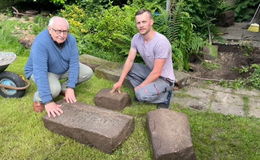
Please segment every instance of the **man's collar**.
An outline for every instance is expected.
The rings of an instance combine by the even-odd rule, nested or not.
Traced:
[[[53,41],[58,48],[62,49],[64,46],[66,41],[62,43],[57,43],[57,42],[53,40]]]

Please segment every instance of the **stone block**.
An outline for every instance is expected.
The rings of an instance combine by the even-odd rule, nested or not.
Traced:
[[[113,63],[106,60],[96,57],[86,54],[84,54],[79,57],[81,63],[88,65],[94,72],[96,68],[100,66],[105,65],[105,66],[110,64]]]
[[[114,63],[114,64],[107,65],[103,65],[96,68],[95,73],[95,74],[97,77],[106,79],[111,81],[116,82],[119,80],[123,67],[121,64]],[[125,79],[123,85],[129,88],[133,88],[133,87],[128,79]]]
[[[219,15],[218,20],[218,25],[225,27],[228,27],[234,24],[235,19],[235,15],[234,11],[225,11]]]
[[[130,96],[126,93],[120,93],[114,92],[116,93],[110,93],[111,89],[106,88],[108,89],[103,89],[98,92],[94,99],[95,105],[98,106],[113,110],[118,110],[118,111],[122,110],[127,106],[131,104],[131,100]]]
[[[71,104],[64,102],[60,102],[64,113],[60,116],[55,118],[44,117],[43,119],[45,127],[51,131],[59,134],[65,136],[70,137],[78,142],[92,146],[106,153],[111,153],[131,134],[134,129],[134,121],[133,117],[109,110],[102,108],[90,106],[82,103],[78,102]]]
[[[175,85],[179,87],[180,88],[182,88],[186,86],[190,85],[191,80],[190,82],[191,77],[188,73],[182,72],[175,70],[174,72],[176,80]]]
[[[147,116],[148,130],[151,140],[153,148],[154,158],[156,160],[192,160],[196,159],[195,154],[193,150],[192,139],[191,137],[189,123],[186,115],[182,113],[175,112],[167,109],[159,109],[154,111],[149,112]]]
[[[223,92],[217,92],[216,91],[215,96],[211,104],[211,108],[210,109],[214,112],[221,113],[227,115],[231,115],[244,116],[245,114],[243,109],[243,105],[244,103],[242,97],[237,95]]]

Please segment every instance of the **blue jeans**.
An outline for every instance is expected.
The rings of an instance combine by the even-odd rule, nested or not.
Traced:
[[[163,78],[158,78],[157,80],[141,88],[134,92],[138,101],[140,101],[152,103],[157,103],[155,104],[162,103],[169,104],[172,94],[172,86],[167,81],[162,79]],[[129,73],[128,74],[127,78],[133,86],[134,87],[135,87],[141,84],[147,77],[150,73],[151,71],[146,65],[137,63],[134,63]]]

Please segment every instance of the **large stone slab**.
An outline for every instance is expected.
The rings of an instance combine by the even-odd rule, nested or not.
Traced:
[[[182,72],[175,70],[174,72],[176,80],[176,83],[179,88],[182,88],[186,86],[190,85],[191,81],[191,76],[188,74],[184,72]]]
[[[91,67],[94,72],[95,70],[98,66],[104,65],[107,66],[105,65],[110,65],[111,62],[112,64],[112,62],[96,57],[86,54],[84,54],[79,57],[81,63],[85,64]]]
[[[257,118],[260,118],[260,98],[258,97],[251,97],[249,103],[250,108],[249,109],[249,116],[253,116]]]
[[[211,110],[214,112],[221,113],[227,115],[231,114],[232,115],[244,116],[243,104],[244,104],[242,97],[241,97],[237,95],[227,93],[223,92],[216,92],[215,95],[214,99],[212,102],[211,106]]]
[[[98,106],[113,110],[117,110],[119,111],[124,109],[125,107],[130,105],[131,104],[131,100],[130,96],[126,93],[125,92],[117,93],[119,92],[111,93],[110,94],[111,89],[105,88],[107,89],[103,89],[98,92],[94,99],[95,105]]]
[[[151,140],[153,148],[154,158],[156,160],[192,160],[196,159],[195,154],[193,150],[192,139],[191,137],[189,123],[186,115],[182,113],[175,112],[167,109],[159,109],[154,111],[149,112],[147,116],[148,130]]]
[[[100,78],[103,78],[111,81],[116,82],[119,80],[123,67],[122,65],[115,63],[108,65],[104,65],[97,67],[95,71],[95,75]],[[128,79],[125,79],[123,85],[130,88],[134,88],[133,87]]]
[[[43,118],[44,124],[46,128],[52,131],[61,135],[70,137],[81,143],[96,147],[98,149],[106,153],[111,153],[131,134],[134,129],[134,121],[133,117],[109,110],[97,107],[90,106],[82,103],[77,102],[72,104],[69,104],[65,102],[61,102],[64,113],[60,116],[55,118],[48,118],[47,116]]]
[[[91,67],[97,77],[102,78],[116,82],[118,81],[122,71],[123,65],[119,63],[113,62],[108,61],[103,59],[86,54],[84,54],[80,56],[80,62],[85,64]],[[132,88],[132,86],[130,82],[126,79],[123,84],[125,86]]]
[[[123,67],[123,65],[119,63],[113,62],[108,61],[103,59],[92,56],[90,55],[84,54],[80,56],[80,62],[85,64],[91,67],[97,77],[106,79],[111,81],[116,82],[119,80]],[[190,78],[191,76],[189,74],[175,70],[174,72],[175,74],[176,80],[176,84],[181,88],[185,86],[190,84]],[[129,80],[125,79],[123,85],[130,88],[133,88]]]

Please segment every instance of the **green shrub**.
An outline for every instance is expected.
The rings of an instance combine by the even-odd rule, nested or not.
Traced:
[[[32,25],[32,32],[35,36],[36,35],[41,32],[45,27],[46,29],[48,24],[49,18],[50,17],[46,17],[39,15],[37,15],[36,17],[35,15],[34,22]]]
[[[65,9],[60,12],[61,16],[67,18],[71,26],[70,30],[76,37],[78,41],[79,47],[81,54],[86,53],[102,58],[109,60],[114,61],[122,62],[127,55],[130,47],[130,43],[133,36],[137,32],[134,19],[135,12],[141,8],[146,8],[154,11],[158,9],[157,2],[144,3],[140,1],[137,1],[131,5],[126,5],[121,8],[118,6],[111,6],[106,9],[99,5],[95,9],[91,8],[93,12],[89,12],[89,7],[94,7],[88,5],[83,8],[77,5],[65,6]]]
[[[180,8],[176,14],[177,20],[175,24],[169,21],[169,16],[162,6],[158,5],[159,1],[148,2],[141,0],[136,0],[130,5],[126,5],[121,8],[118,6],[110,6],[106,9],[99,5],[97,5],[94,9],[92,5],[80,6],[77,5],[65,6],[65,9],[60,12],[61,16],[67,18],[71,26],[70,32],[76,36],[81,54],[87,53],[98,57],[113,61],[123,62],[128,53],[130,46],[131,39],[137,31],[135,25],[134,15],[137,10],[144,8],[151,10],[154,15],[155,22],[154,26],[155,30],[167,36],[171,42],[173,47],[175,67],[176,67],[180,70],[184,69],[189,70],[189,58],[191,54],[198,54],[200,49],[204,44],[204,40],[196,34],[194,30],[194,26],[192,23],[192,17],[186,12],[182,11],[184,3],[183,2],[178,4],[179,8]],[[177,27],[178,32],[174,33]],[[89,12],[90,9],[93,12]]]
[[[195,32],[194,30],[194,26],[192,22],[192,19],[189,13],[182,11],[185,6],[185,5],[184,1],[181,1],[177,3],[175,7],[171,9],[171,13],[169,19],[168,25],[169,27],[167,30],[166,34],[170,40],[172,44],[174,55],[174,63],[175,67],[179,70],[189,70],[189,59],[190,55],[195,54],[199,54],[201,49],[205,43],[204,43],[203,39],[198,36]]]
[[[81,53],[87,53],[99,57],[114,61],[118,61],[122,60],[127,53],[130,45],[131,38],[135,32],[133,17],[134,9],[128,6],[126,6],[122,9],[117,6],[111,6],[108,10],[103,9],[102,12],[97,12],[91,15],[87,15],[85,11],[81,8],[75,5],[70,6],[66,6],[65,9],[60,13],[66,18],[67,18],[71,26],[70,30],[77,38],[79,46]]]
[[[194,24],[194,30],[199,33],[205,38],[209,37],[208,36],[208,26],[212,32],[216,30],[214,22],[222,10],[223,5],[223,0],[184,0],[186,1],[180,0],[183,5],[183,11],[189,13],[189,16],[190,14],[192,24]]]
[[[247,79],[247,83],[251,86],[255,88],[260,89],[260,64],[254,64],[249,67],[254,71],[249,75],[251,76]]]
[[[236,21],[241,22],[250,21],[253,17],[253,16],[257,9],[258,5],[260,2],[260,0],[236,0],[235,7],[234,5],[234,9],[236,16]]]

